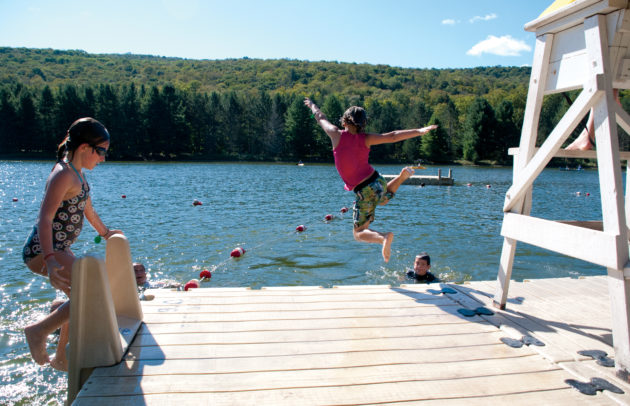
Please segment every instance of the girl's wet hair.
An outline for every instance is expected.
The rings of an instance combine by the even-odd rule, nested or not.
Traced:
[[[73,153],[79,146],[85,143],[94,146],[110,140],[110,136],[104,125],[98,121],[90,117],[85,117],[79,119],[72,123],[67,132],[66,136],[63,141],[59,144],[57,152],[57,160],[60,161],[69,154]]]
[[[365,110],[361,107],[356,106],[352,106],[346,110],[344,114],[341,119],[341,124],[344,126],[348,125],[353,125],[358,133],[364,132],[365,128],[367,124],[367,114]]]

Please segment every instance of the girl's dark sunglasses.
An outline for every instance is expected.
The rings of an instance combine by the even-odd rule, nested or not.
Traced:
[[[98,155],[102,157],[106,157],[107,155],[107,149],[105,148],[93,145],[90,146],[94,149],[92,150],[98,154]]]

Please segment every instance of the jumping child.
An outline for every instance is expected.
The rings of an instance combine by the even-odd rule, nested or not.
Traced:
[[[38,219],[23,248],[23,261],[32,272],[49,277],[51,285],[70,296],[71,278],[71,270],[75,257],[70,248],[81,232],[84,215],[100,236],[106,239],[121,230],[110,230],[102,221],[93,208],[89,194],[90,189],[82,170],[91,170],[105,160],[110,141],[109,133],[101,123],[92,118],[82,118],[72,123],[63,142],[58,146],[57,161],[47,179],[45,193],[40,207]],[[25,334],[32,357],[40,366],[49,363],[56,369],[67,370],[67,361],[65,349],[68,339],[68,327],[70,304],[68,299],[44,318],[26,327]],[[61,331],[55,357],[51,361],[46,349],[46,340],[48,335],[61,327]]]
[[[363,108],[355,106],[348,108],[341,119],[343,131],[328,121],[322,111],[307,97],[304,103],[312,112],[319,125],[331,139],[335,165],[345,185],[346,190],[355,192],[356,196],[353,211],[354,228],[353,232],[354,238],[358,241],[369,243],[377,243],[382,245],[382,255],[385,262],[389,261],[391,253],[391,246],[394,236],[392,232],[381,233],[368,228],[370,223],[374,221],[376,205],[385,205],[395,194],[400,185],[414,173],[413,169],[409,167],[403,168],[399,175],[388,183],[369,163],[369,152],[372,145],[397,142],[423,135],[438,127],[434,125],[418,129],[399,130],[381,134],[368,134],[364,132],[367,122],[367,114]]]

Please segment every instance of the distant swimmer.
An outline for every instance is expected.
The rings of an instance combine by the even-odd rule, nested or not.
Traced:
[[[434,125],[418,129],[399,130],[381,134],[364,133],[367,122],[367,113],[363,108],[356,106],[348,107],[341,120],[343,131],[328,121],[326,117],[316,105],[307,97],[304,102],[312,112],[319,126],[324,130],[331,140],[335,164],[338,172],[345,184],[345,189],[355,193],[355,199],[353,215],[354,224],[353,235],[357,241],[369,243],[377,243],[382,245],[382,255],[385,262],[389,262],[394,234],[390,232],[381,233],[368,228],[375,218],[375,209],[377,205],[385,205],[393,198],[400,185],[415,172],[411,167],[406,167],[401,170],[400,174],[388,183],[369,163],[370,147],[374,145],[397,142],[423,135],[438,127]]]

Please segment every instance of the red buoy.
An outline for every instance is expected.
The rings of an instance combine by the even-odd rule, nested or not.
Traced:
[[[327,214],[324,219],[326,220],[324,221],[331,221],[333,219],[333,215],[331,214]]]
[[[467,186],[470,187],[473,185],[471,183],[467,183]]]
[[[186,283],[183,290],[188,291],[189,289],[198,288],[200,287],[200,284],[198,280],[196,279],[192,279]]]
[[[126,197],[126,195],[124,194],[120,196],[122,197],[121,198],[125,199]]]
[[[17,202],[18,200],[18,198],[13,198],[12,200],[13,202]]]
[[[192,204],[194,205],[192,206],[198,206],[202,205],[202,202],[198,201],[200,200],[195,199]]]
[[[586,196],[590,196],[590,193],[588,192],[587,191]]]
[[[209,280],[210,279],[212,275],[210,271],[206,269],[205,269],[201,271],[199,275],[200,280],[203,281],[207,279]]]
[[[230,256],[233,257],[237,258],[243,256],[246,251],[245,249],[241,247],[237,247],[231,251]]]
[[[302,232],[306,230],[306,226],[302,225],[298,225],[296,228],[297,233],[298,232]]]
[[[349,209],[348,208],[344,206],[344,208],[343,206],[340,210],[341,213],[345,213],[348,212]]]

